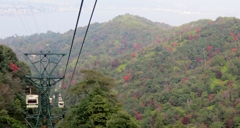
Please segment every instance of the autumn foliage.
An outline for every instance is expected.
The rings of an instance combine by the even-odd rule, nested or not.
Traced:
[[[178,45],[175,41],[172,45],[173,47],[177,47]]]
[[[10,64],[12,72],[13,71],[15,71],[19,69],[19,67],[15,65],[15,64],[11,62]]]
[[[234,53],[235,52],[239,49],[235,48],[232,48],[231,50],[230,48],[230,52]]]
[[[183,116],[182,122],[181,120],[182,124],[186,124],[185,125],[190,123],[190,121],[189,117],[185,116],[184,118]]]
[[[214,95],[215,94],[210,94],[209,97],[209,101],[211,101],[213,99]]]
[[[142,120],[142,115],[138,112],[136,110],[135,115],[136,119],[138,120]]]
[[[181,82],[184,83],[185,83],[186,80],[187,82],[188,78],[186,77],[182,79]]]
[[[129,82],[130,80],[130,75],[126,75],[125,77],[124,75],[124,80],[125,82]]]
[[[137,55],[133,53],[131,56],[133,58],[137,57],[135,56]]]
[[[212,50],[212,46],[208,45],[210,46],[207,46],[207,51],[211,51]]]

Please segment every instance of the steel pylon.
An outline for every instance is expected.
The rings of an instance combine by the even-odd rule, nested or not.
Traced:
[[[46,52],[41,51],[37,53],[25,53],[25,54],[30,61],[35,71],[32,76],[26,75],[27,80],[31,82],[38,89],[39,93],[38,112],[35,114],[27,114],[25,119],[30,128],[36,128],[54,128],[55,124],[62,118],[62,115],[55,115],[51,113],[51,108],[49,100],[51,87],[53,86],[61,80],[65,76],[58,76],[56,71],[55,70],[61,60],[65,54],[55,53],[51,53],[50,51]]]

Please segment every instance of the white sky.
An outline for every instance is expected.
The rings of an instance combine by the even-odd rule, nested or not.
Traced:
[[[98,0],[97,8],[94,15],[93,22],[105,22],[119,15],[122,15],[127,13],[144,17],[153,21],[162,22],[175,26],[194,21],[201,19],[210,19],[215,20],[218,16],[227,17],[235,17],[240,18],[240,0]],[[56,16],[50,12],[45,12],[45,14],[40,15],[36,14],[30,15],[29,14],[27,18],[22,15],[20,15],[22,22],[17,14],[9,15],[2,18],[0,17],[0,28],[2,27],[4,29],[0,29],[0,38],[2,38],[16,34],[21,35],[27,35],[39,32],[46,32],[47,29],[53,31],[61,33],[74,28],[78,12],[77,8],[79,7],[81,0],[0,0],[0,5],[4,5],[8,5],[14,8],[13,2],[17,5],[24,5],[25,7],[29,7],[29,2],[31,6],[38,6],[38,8],[45,7],[42,5],[49,6],[64,7],[68,8],[71,6],[75,8],[71,13],[67,14],[63,12],[59,12]],[[93,6],[94,0],[85,0],[84,8],[83,13],[81,19],[80,26],[87,25],[88,16],[90,15],[91,7]],[[29,23],[29,33],[24,32],[23,25],[24,23],[26,29]],[[7,26],[16,28],[20,28],[18,30],[14,29],[9,30],[6,32]],[[14,25],[8,21],[12,21],[16,20]],[[34,15],[37,23],[33,23]],[[39,31],[36,30],[36,24],[38,25]],[[63,24],[65,25],[58,25],[55,23]],[[1,12],[1,6],[0,7]]]

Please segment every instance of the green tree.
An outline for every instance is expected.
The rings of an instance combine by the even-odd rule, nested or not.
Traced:
[[[154,128],[163,128],[164,126],[163,118],[161,113],[158,113],[157,116],[154,126]]]
[[[73,106],[71,110],[67,114],[67,115],[66,119],[61,127],[65,127],[74,128],[78,127],[89,128],[98,128],[107,127],[107,123],[109,119],[110,120],[109,125],[113,123],[120,123],[118,122],[113,122],[111,118],[113,114],[115,114],[121,109],[121,105],[117,102],[116,97],[110,90],[114,85],[113,79],[105,76],[98,72],[90,70],[85,70],[81,72],[84,74],[84,78],[82,81],[72,88],[70,90],[68,93],[74,93],[80,95],[81,99],[79,103]],[[129,123],[132,125],[130,126],[135,126],[133,121],[133,123]],[[81,95],[85,95],[82,98]]]
[[[140,127],[136,119],[130,116],[130,115],[123,111],[120,111],[114,114],[112,114],[112,116],[110,118],[107,122],[107,128],[140,128]]]
[[[94,127],[106,127],[106,122],[109,118],[109,115],[115,111],[110,110],[112,109],[112,106],[108,103],[106,99],[99,95],[95,95],[92,100],[89,104],[88,107],[88,111],[90,115],[89,120],[90,118],[90,120],[93,124]]]
[[[5,110],[1,110],[0,113],[0,127],[3,128],[26,128],[23,123],[9,116],[7,111]]]

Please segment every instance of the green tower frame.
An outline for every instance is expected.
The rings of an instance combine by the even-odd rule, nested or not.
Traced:
[[[26,75],[26,79],[32,83],[38,89],[39,93],[38,106],[38,110],[37,114],[27,114],[25,118],[26,121],[30,128],[40,128],[38,127],[44,128],[54,128],[55,124],[61,119],[63,118],[62,115],[55,115],[51,113],[51,107],[49,99],[50,95],[50,88],[64,78],[64,76],[59,77],[59,76],[53,74],[58,74],[54,71],[65,54],[55,53],[51,53],[50,51],[46,52],[41,51],[38,53],[26,53],[24,54],[30,61],[33,67],[36,71],[35,74],[37,75],[31,75],[33,76]]]

